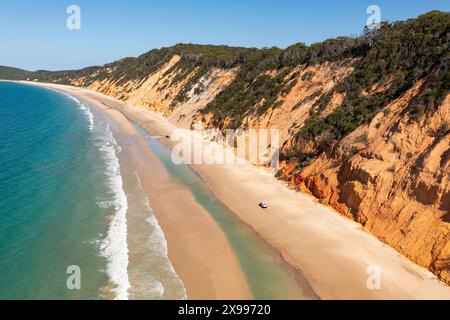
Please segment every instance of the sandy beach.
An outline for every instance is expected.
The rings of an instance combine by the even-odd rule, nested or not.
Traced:
[[[64,89],[56,88],[77,98],[94,105],[107,114],[120,130],[114,133],[121,146],[126,146],[126,152],[130,152],[138,172],[142,186],[149,198],[150,204],[163,230],[169,246],[169,256],[177,273],[181,278],[187,290],[187,298],[192,299],[251,299],[252,295],[236,258],[222,231],[216,223],[185,188],[174,181],[165,170],[159,161],[123,114],[86,94],[70,89]],[[130,232],[134,226],[129,226]]]
[[[363,230],[360,225],[341,216],[332,209],[317,203],[312,197],[292,191],[266,171],[244,163],[244,165],[194,165],[193,169],[199,174],[215,196],[238,217],[252,228],[308,281],[315,293],[322,299],[450,299],[450,288],[442,283],[429,271],[413,263]],[[251,298],[250,292],[236,258],[222,231],[204,209],[200,207],[186,190],[172,180],[135,130],[128,119],[135,121],[152,134],[163,136],[169,135],[177,128],[165,118],[151,111],[128,105],[114,99],[88,90],[65,86],[41,84],[68,93],[95,104],[110,116],[120,127],[124,136],[130,141],[129,147],[141,175],[142,183],[169,244],[169,255],[175,268],[187,287],[189,299],[208,298],[232,299]],[[370,290],[367,285],[370,272],[374,267],[381,271],[380,288]],[[270,208],[262,212],[257,204],[262,201],[269,202]]]

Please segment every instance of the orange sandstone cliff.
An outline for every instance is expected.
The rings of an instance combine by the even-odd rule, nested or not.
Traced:
[[[450,13],[435,11],[411,20],[382,25],[381,30],[368,32],[358,38],[339,38],[308,46],[299,43],[283,50],[277,48],[253,49],[212,46],[182,45],[152,51],[137,58],[128,58],[100,67],[93,67],[77,71],[39,72],[27,76],[40,80],[86,87],[141,107],[161,113],[178,126],[189,128],[196,119],[209,128],[275,128],[280,130],[281,164],[277,176],[287,181],[292,188],[311,194],[349,218],[361,223],[365,229],[415,262],[429,269],[450,285],[450,104],[449,47]]]

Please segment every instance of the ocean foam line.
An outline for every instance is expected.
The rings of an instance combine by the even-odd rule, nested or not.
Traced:
[[[128,208],[128,204],[127,197],[123,188],[123,182],[120,170],[120,166],[116,151],[118,147],[117,143],[107,123],[107,137],[109,141],[99,148],[104,158],[107,170],[106,174],[108,178],[108,184],[114,196],[110,203],[111,207],[115,209],[115,214],[109,226],[108,234],[100,246],[102,254],[107,258],[107,273],[110,279],[117,287],[113,289],[117,295],[115,300],[124,300],[128,299],[128,289],[131,288],[128,277],[128,265],[129,261],[128,257],[127,232],[127,220],[126,215]]]
[[[186,289],[182,280],[176,272],[169,257],[167,241],[165,237],[164,233],[156,218],[150,205],[149,200],[146,195],[144,198],[144,204],[147,209],[150,213],[150,215],[146,221],[153,227],[153,231],[149,238],[150,246],[152,253],[159,256],[164,258],[166,260],[165,267],[167,271],[179,284],[182,288],[182,292],[178,298],[181,300],[187,300],[187,293]],[[164,288],[163,284],[159,282],[154,283],[155,286],[152,293],[161,297],[163,296],[165,288]],[[139,176],[137,172],[134,172],[139,185],[142,186]]]
[[[104,159],[106,168],[105,174],[107,175],[108,184],[114,198],[108,202],[108,207],[113,208],[115,212],[114,216],[109,225],[109,229],[107,235],[100,245],[101,254],[107,258],[107,262],[106,271],[111,282],[116,286],[113,290],[116,294],[115,300],[128,300],[128,291],[131,286],[129,282],[128,273],[129,253],[127,241],[127,220],[126,215],[128,208],[128,202],[127,197],[123,188],[123,182],[121,174],[119,160],[116,152],[120,152],[121,149],[114,137],[110,129],[109,123],[106,121],[106,128],[95,133],[100,137],[101,143],[96,144]],[[88,119],[90,132],[94,131],[94,117],[89,108],[76,98],[67,93],[63,93],[68,97],[77,103]],[[103,201],[103,206],[107,203]]]
[[[94,117],[92,113],[89,108],[85,105],[79,100],[71,95],[67,93],[62,93],[66,96],[78,104],[80,109],[82,110],[88,121],[89,125],[89,130],[91,133],[94,129]]]

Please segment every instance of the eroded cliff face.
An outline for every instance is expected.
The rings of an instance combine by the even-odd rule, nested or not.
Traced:
[[[331,39],[311,46],[296,44],[284,50],[273,48],[260,49],[219,46],[180,45],[151,51],[136,58],[128,58],[103,66],[74,71],[32,73],[32,77],[40,80],[86,87],[143,108],[161,113],[180,127],[191,128],[194,121],[200,121],[205,128],[232,129],[257,129],[274,128],[279,130],[282,162],[276,175],[287,181],[292,188],[311,194],[349,218],[361,223],[365,229],[415,262],[429,269],[450,285],[450,192],[449,179],[450,145],[449,45],[450,15],[444,12],[431,12],[415,19],[384,25],[379,31],[365,34],[360,37]]]
[[[273,128],[279,130],[280,138],[280,145],[284,145],[295,133],[309,117],[311,109],[320,96],[327,93],[351,73],[354,69],[354,60],[348,60],[337,62],[328,62],[321,64],[315,64],[311,66],[301,65],[291,69],[271,70],[265,73],[274,79],[282,74],[284,80],[288,83],[287,90],[284,90],[276,97],[274,105],[267,109],[264,113],[260,114],[249,112],[244,117],[241,126],[242,128],[261,129]],[[210,128],[214,126],[212,119],[214,119],[214,112],[210,112],[205,115],[197,113],[194,118],[203,122],[204,127]],[[333,109],[342,103],[344,94],[335,94],[330,104],[324,112],[331,113]],[[296,81],[291,84],[288,80],[294,77]],[[260,105],[263,101],[258,102]]]
[[[436,111],[423,117],[418,121],[412,121],[406,111],[414,96],[421,90],[423,83],[419,83],[401,97],[388,105],[366,126],[362,126],[343,139],[340,143],[321,155],[305,168],[297,170],[295,162],[285,162],[283,175],[290,183],[291,187],[310,193],[348,217],[362,224],[364,228],[417,263],[429,268],[443,280],[450,284],[450,201],[449,167],[450,161],[450,94]]]
[[[426,114],[418,120],[412,120],[407,111],[414,98],[424,87],[425,80],[419,82],[399,98],[386,105],[368,124],[357,128],[338,143],[329,148],[306,166],[300,166],[294,158],[281,162],[281,178],[288,180],[291,187],[311,194],[332,207],[342,214],[362,224],[364,228],[417,263],[430,269],[443,280],[450,283],[450,134],[449,130],[450,110],[450,95],[446,96],[445,100],[434,112]],[[120,99],[128,103],[162,113],[179,126],[189,128],[195,120],[202,120],[205,127],[213,126],[214,113],[202,114],[199,112],[235,79],[239,67],[228,69],[212,68],[192,85],[185,101],[176,104],[175,99],[186,84],[195,74],[195,69],[174,85],[170,85],[181,71],[173,67],[182,59],[175,54],[171,59],[143,80],[126,82],[119,85],[109,79],[89,83],[88,88]],[[271,77],[276,77],[283,73],[284,78],[297,78],[296,83],[277,95],[278,104],[261,114],[247,113],[243,119],[242,128],[276,128],[280,130],[281,145],[285,151],[296,147],[295,132],[302,127],[310,115],[311,108],[321,95],[329,92],[353,72],[356,59],[350,59],[339,62],[327,62],[310,66],[300,65],[289,70],[275,70],[265,73]],[[326,117],[342,104],[346,94],[334,92],[319,116]],[[375,86],[367,95],[383,92],[390,86],[390,80],[382,86]],[[74,80],[73,85],[85,86],[84,78]],[[305,148],[315,148],[312,144],[301,146]]]
[[[203,108],[216,97],[216,95],[234,80],[239,67],[228,69],[212,68],[195,82],[186,94],[187,100],[182,103],[177,103],[175,99],[195,74],[199,70],[195,68],[186,74],[182,74],[183,70],[175,68],[182,58],[178,55],[174,55],[169,61],[142,80],[132,80],[125,82],[120,81],[120,79],[113,80],[109,78],[99,81],[88,83],[87,78],[84,77],[70,81],[72,85],[84,87],[116,98],[133,105],[143,107],[153,111],[158,112],[166,116],[180,127],[189,128],[198,111]],[[178,77],[180,77],[179,81],[174,80]]]

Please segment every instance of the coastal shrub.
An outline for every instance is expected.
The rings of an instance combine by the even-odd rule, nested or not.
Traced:
[[[316,113],[329,103],[330,94],[325,94],[317,101],[310,117],[298,134],[298,140],[312,140],[326,132],[331,132],[338,140],[351,132],[361,125],[369,123],[380,110],[391,101],[399,97],[414,85],[417,81],[422,79],[426,80],[425,88],[418,96],[410,106],[409,113],[413,119],[418,119],[427,112],[431,112],[442,102],[449,90],[448,62],[449,58],[448,42],[450,25],[450,14],[434,11],[415,19],[391,24],[385,23],[380,30],[362,37],[367,43],[365,52],[355,67],[355,71],[346,79],[336,86],[335,90],[346,94],[344,101],[333,113],[324,118],[318,118]],[[386,92],[365,96],[361,94],[363,90],[369,92],[373,85],[392,74],[397,74],[393,83]],[[428,74],[437,69],[436,75],[430,79],[425,79]],[[318,149],[323,149],[318,138]],[[300,154],[299,159],[309,156]]]

